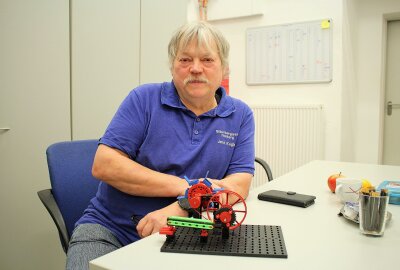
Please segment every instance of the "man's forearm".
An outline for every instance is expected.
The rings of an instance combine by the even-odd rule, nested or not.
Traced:
[[[99,145],[95,158],[92,171],[94,177],[101,180],[123,192],[129,194],[150,197],[175,197],[183,194],[188,186],[185,180],[175,176],[161,173],[145,167],[127,157],[127,155],[117,150],[104,145]]]

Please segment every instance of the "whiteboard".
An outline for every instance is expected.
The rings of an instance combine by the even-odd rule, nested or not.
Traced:
[[[269,84],[307,83],[332,82],[332,67],[331,63],[332,55],[332,43],[331,39],[332,19],[323,19],[321,20],[298,23],[252,28],[247,29],[246,34],[246,82],[248,85]]]

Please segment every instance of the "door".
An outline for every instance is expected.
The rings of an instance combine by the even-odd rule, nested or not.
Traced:
[[[65,256],[56,236],[57,232],[50,217],[37,196],[37,191],[50,187],[45,154],[45,150],[48,145],[57,141],[70,140],[69,93],[68,0],[55,1],[51,0],[30,1],[22,0],[0,0],[0,211],[1,215],[0,230],[0,269],[63,269],[65,260]]]
[[[400,20],[395,21],[389,21],[387,31],[387,48],[386,71],[385,107],[384,128],[383,157],[383,164],[392,165],[400,165],[400,78],[399,74],[400,68]]]

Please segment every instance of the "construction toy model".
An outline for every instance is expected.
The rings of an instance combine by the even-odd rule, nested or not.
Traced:
[[[178,204],[189,213],[189,217],[178,217],[174,216],[168,217],[167,226],[160,229],[160,234],[165,234],[168,240],[175,238],[176,227],[186,227],[199,229],[199,234],[201,241],[206,242],[210,231],[216,229],[221,230],[221,235],[224,239],[229,238],[229,231],[237,228],[242,224],[247,214],[247,207],[243,198],[235,192],[221,189],[213,189],[210,181],[205,178],[202,181],[198,180],[190,180],[185,176],[186,181],[189,183],[189,187],[186,191],[184,196],[178,197]],[[203,216],[204,211],[207,216]]]

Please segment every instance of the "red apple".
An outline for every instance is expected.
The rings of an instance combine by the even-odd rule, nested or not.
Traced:
[[[327,182],[330,190],[334,193],[335,193],[336,185],[336,180],[337,178],[341,178],[346,177],[340,173],[342,172],[338,173],[340,174],[334,174],[330,176],[329,177]]]

